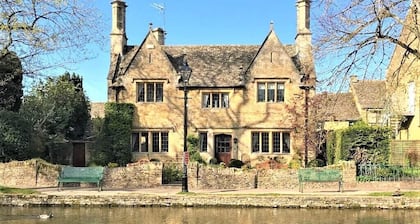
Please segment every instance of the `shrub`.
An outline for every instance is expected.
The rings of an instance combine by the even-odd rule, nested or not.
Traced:
[[[188,151],[189,151],[190,161],[195,162],[196,162],[203,164],[207,164],[201,156],[199,150],[199,140],[197,136],[190,135],[187,137]]]
[[[241,160],[233,159],[231,159],[229,164],[228,167],[241,168],[244,164]]]
[[[162,175],[162,180],[163,184],[175,183],[178,182],[182,180],[183,172],[182,170],[178,168],[175,164],[166,164],[163,166]]]

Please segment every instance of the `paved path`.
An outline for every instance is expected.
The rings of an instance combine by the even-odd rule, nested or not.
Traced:
[[[105,189],[99,193],[96,187],[88,188],[90,187],[65,187],[62,191],[58,191],[57,188],[43,188],[35,189],[43,194],[52,195],[118,195],[137,194],[160,195],[175,195],[181,193],[181,186],[167,186],[163,187],[150,188],[134,189]],[[395,188],[391,189],[354,189],[346,190],[341,193],[331,189],[327,189],[323,191],[312,191],[308,190],[301,194],[298,190],[287,190],[265,189],[218,189],[190,189],[189,193],[206,194],[253,194],[272,194],[295,195],[367,195],[368,193],[382,191],[392,192],[398,189]]]

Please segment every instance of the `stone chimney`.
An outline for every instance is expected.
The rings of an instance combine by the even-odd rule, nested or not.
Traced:
[[[150,31],[152,32],[152,33],[160,45],[164,45],[165,43],[165,31],[161,28],[156,28]]]
[[[310,0],[297,0],[296,6],[297,8],[297,33],[295,38],[295,42],[300,58],[304,61],[312,61],[312,43],[311,45],[312,38],[312,34],[310,30]]]
[[[126,8],[127,6],[124,0],[115,0],[111,2],[112,8],[112,28],[110,36],[111,48],[111,55],[122,55],[125,53],[124,51],[126,44],[127,46],[126,27]]]

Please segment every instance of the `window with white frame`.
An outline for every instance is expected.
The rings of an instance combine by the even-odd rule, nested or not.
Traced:
[[[285,87],[283,82],[257,82],[257,102],[276,102],[281,103],[279,102],[284,102],[285,91]]]
[[[278,153],[289,154],[290,152],[290,133],[286,132],[252,132],[251,135],[251,148],[253,153]]]
[[[229,94],[227,93],[221,93],[217,92],[219,93],[203,93],[202,96],[202,108],[228,108],[229,106]]]
[[[137,102],[163,102],[163,82],[137,82]]]
[[[132,152],[148,152],[163,153],[168,152],[169,142],[168,136],[168,132],[161,132],[155,131],[151,132],[145,131],[143,132],[136,132],[132,133]],[[149,142],[149,139],[151,139],[151,142]]]

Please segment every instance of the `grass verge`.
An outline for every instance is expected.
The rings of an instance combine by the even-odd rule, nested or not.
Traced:
[[[402,194],[402,196],[407,197],[420,197],[420,192],[416,191],[410,191],[406,192],[401,192]],[[394,192],[374,192],[372,193],[367,194],[370,196],[393,196]]]
[[[2,186],[0,186],[0,194],[33,194],[38,193],[34,190],[30,189],[12,188]]]

